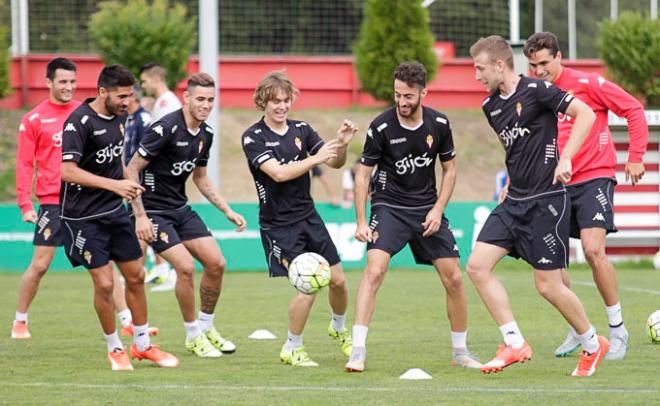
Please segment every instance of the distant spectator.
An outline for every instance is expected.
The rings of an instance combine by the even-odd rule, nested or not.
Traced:
[[[494,191],[493,200],[500,202],[502,193],[507,185],[508,181],[508,175],[505,169],[500,169],[495,176],[495,187]]]
[[[329,201],[332,206],[338,207],[340,204],[340,198],[336,195],[334,190],[331,185],[330,181],[320,167],[316,166],[311,169],[312,179],[318,179],[322,186],[328,196]]]
[[[351,167],[344,170],[342,176],[342,202],[341,204],[343,208],[349,208],[352,206],[354,198],[355,175],[358,165],[359,167],[359,159],[353,163]]]
[[[142,66],[140,70],[140,79],[141,85],[147,95],[156,98],[153,108],[151,112],[152,116],[152,122],[156,122],[165,115],[181,108],[182,106],[180,101],[174,93],[167,87],[166,77],[167,73],[165,68],[157,62],[151,62]]]
[[[127,165],[133,155],[137,150],[138,146],[145,134],[151,120],[151,116],[141,104],[141,93],[139,87],[135,85],[133,94],[129,103],[127,120],[125,128],[124,149],[124,163]]]

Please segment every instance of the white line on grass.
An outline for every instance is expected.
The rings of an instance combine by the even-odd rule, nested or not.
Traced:
[[[639,288],[629,287],[625,287],[619,286],[619,290],[634,292],[639,293],[643,293],[655,295],[660,295],[660,291],[656,290]],[[595,283],[586,281],[575,281],[571,280],[571,283],[579,285],[591,287],[596,288],[596,287]]]
[[[360,387],[302,386],[261,386],[227,385],[159,384],[90,384],[68,383],[53,383],[43,382],[21,383],[3,382],[3,386],[31,388],[31,387],[50,388],[101,389],[126,389],[130,388],[153,391],[162,390],[178,390],[185,389],[202,390],[200,389],[239,391],[270,391],[274,392],[289,391],[302,391],[347,392],[360,391],[379,392],[422,391],[444,393],[467,393],[471,392],[488,393],[535,393],[570,394],[575,393],[630,394],[660,394],[660,389],[636,388],[551,388],[509,387],[489,388],[467,387],[441,387],[423,388],[415,386],[407,387]]]

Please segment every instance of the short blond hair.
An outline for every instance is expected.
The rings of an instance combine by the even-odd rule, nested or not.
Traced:
[[[481,38],[470,47],[470,55],[474,58],[483,53],[487,54],[491,63],[494,63],[500,60],[504,61],[508,68],[514,70],[513,53],[511,47],[505,39],[498,35],[492,35],[485,38]]]
[[[299,93],[298,89],[294,87],[293,83],[286,75],[284,70],[280,70],[271,72],[262,78],[254,92],[253,99],[256,107],[261,110],[265,110],[267,103],[276,97],[278,90],[281,90],[288,95],[292,102],[293,102]]]

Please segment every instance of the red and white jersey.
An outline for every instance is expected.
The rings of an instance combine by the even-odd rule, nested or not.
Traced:
[[[553,84],[573,95],[590,107],[596,115],[596,119],[590,132],[576,155],[572,158],[573,176],[569,184],[574,184],[602,177],[615,178],[616,154],[615,148],[608,125],[608,111],[612,111],[616,115],[627,119],[629,132],[628,161],[634,163],[641,163],[648,144],[648,128],[643,107],[641,103],[617,85],[594,73],[589,73],[563,67],[562,73]],[[558,125],[558,145],[561,152],[568,141],[573,124],[573,118],[560,113]]]
[[[70,114],[81,104],[77,101],[72,101],[64,105],[55,104],[49,100],[45,100],[24,116],[20,122],[17,144],[16,171],[16,191],[18,204],[22,213],[34,210],[31,197],[35,163],[37,167],[35,193],[41,204],[59,204],[59,198],[61,182],[61,151],[63,124]]]
[[[168,91],[164,93],[155,101],[153,110],[151,113],[151,123],[154,123],[159,120],[166,115],[179,109],[183,106],[180,101],[172,91]]]

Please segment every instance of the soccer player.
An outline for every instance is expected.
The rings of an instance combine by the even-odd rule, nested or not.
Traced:
[[[76,66],[71,60],[64,58],[55,58],[48,63],[46,69],[46,83],[49,90],[49,98],[43,101],[22,118],[19,128],[16,164],[16,192],[23,221],[36,224],[33,242],[34,250],[30,265],[22,276],[15,317],[12,328],[11,337],[17,339],[27,339],[31,337],[28,327],[28,309],[37,293],[40,280],[48,270],[58,246],[62,245],[63,231],[61,227],[59,202],[62,135],[63,122],[81,104],[73,99],[77,84]],[[35,212],[31,198],[35,172],[35,162],[37,170],[35,191],[40,204],[39,213]]]
[[[113,272],[112,261],[118,266],[126,281],[126,301],[131,311],[134,324],[134,343],[130,349],[131,356],[140,360],[147,359],[162,367],[177,367],[179,362],[177,358],[151,345],[147,317],[147,304],[144,289],[144,276],[140,259],[142,252],[122,198],[136,199],[145,188],[130,179],[124,179],[124,168],[122,158],[127,107],[136,78],[121,64],[103,67],[98,79],[98,93],[96,98],[88,99],[71,114],[64,124],[62,140],[62,186],[60,194],[61,217],[65,227],[64,244],[68,258],[73,266],[83,266],[88,269],[94,285],[94,304],[104,335],[108,351],[108,357],[112,370],[132,370],[133,368],[116,331],[113,300]]]
[[[629,178],[634,186],[644,175],[643,157],[648,144],[648,129],[643,107],[640,102],[615,84],[594,73],[588,73],[564,67],[557,37],[549,32],[540,32],[529,37],[524,47],[524,52],[529,61],[530,68],[537,77],[550,82],[587,104],[596,114],[596,120],[586,140],[572,159],[573,176],[566,186],[571,202],[571,223],[570,236],[581,240],[586,259],[592,269],[593,278],[604,301],[610,329],[610,350],[604,359],[621,360],[626,356],[629,334],[624,325],[617,289],[616,273],[606,254],[605,247],[607,233],[617,231],[614,224],[613,195],[616,183],[616,153],[608,123],[608,110],[627,119],[629,131],[628,161],[625,166],[626,182]],[[561,357],[570,355],[581,346],[575,329],[570,328],[566,339],[555,351],[555,356]],[[559,136],[557,144],[561,153],[567,143],[574,121],[572,116],[561,114],[558,123]],[[564,269],[564,283],[570,287],[568,275]]]
[[[261,235],[271,277],[287,276],[289,263],[301,253],[314,252],[324,257],[331,265],[331,278],[328,297],[332,313],[328,333],[338,343],[343,354],[349,356],[351,348],[351,333],[344,327],[348,300],[348,289],[337,250],[321,218],[315,208],[310,192],[310,170],[316,166],[324,163],[333,168],[339,168],[345,163],[348,145],[357,129],[350,121],[344,120],[338,131],[337,138],[326,143],[308,123],[289,119],[288,114],[298,93],[291,80],[282,71],[274,71],[262,78],[254,92],[254,102],[257,108],[265,113],[262,119],[247,129],[242,136],[243,149],[257,190],[260,205],[259,216]],[[280,352],[280,358],[284,363],[302,367],[312,367],[319,366],[310,357],[303,345],[303,331],[316,296],[297,292],[289,304],[288,336]]]
[[[243,231],[246,226],[245,218],[233,211],[213,185],[207,174],[207,165],[214,132],[205,122],[212,108],[215,97],[215,83],[207,73],[197,73],[188,79],[183,108],[166,115],[152,124],[126,169],[130,178],[136,182],[141,180],[145,192],[132,202],[136,234],[142,241],[150,243],[154,250],[172,265],[178,275],[176,283],[175,292],[183,318],[186,334],[185,347],[199,357],[218,357],[225,353],[233,353],[236,348],[232,342],[223,338],[214,326],[215,308],[220,296],[226,261],[218,245],[199,215],[189,207],[184,185],[191,173],[195,184],[203,196],[224,214],[226,218],[237,226],[237,231]],[[199,290],[201,307],[197,318],[195,312],[194,273],[195,269],[194,259],[198,260],[204,267]]]
[[[393,71],[395,107],[390,108],[373,120],[368,130],[363,152],[355,176],[356,239],[367,244],[367,264],[357,292],[353,333],[353,350],[345,369],[350,372],[362,372],[365,368],[368,327],[375,309],[376,294],[384,279],[392,256],[396,254],[408,243],[417,263],[433,265],[446,291],[447,312],[451,328],[451,339],[453,351],[452,364],[476,369],[482,365],[467,350],[467,300],[460,269],[458,248],[444,212],[454,188],[456,176],[455,151],[450,123],[445,115],[421,104],[426,94],[426,69],[419,62],[403,62]],[[366,216],[366,205],[372,169],[377,164],[378,168],[373,176],[371,214],[369,223]],[[441,161],[442,175],[439,194],[436,186],[435,167],[436,157]]]
[[[483,101],[483,110],[489,123],[497,134],[505,150],[507,171],[510,178],[509,190],[505,200],[494,209],[484,224],[468,262],[467,272],[488,310],[499,327],[505,343],[499,349],[494,359],[483,365],[481,369],[484,373],[499,372],[511,364],[531,359],[532,350],[525,340],[513,316],[506,291],[493,272],[495,265],[506,255],[523,259],[534,268],[534,277],[537,290],[549,303],[553,305],[577,332],[584,350],[572,376],[592,376],[609,347],[608,339],[596,334],[588,319],[582,304],[575,294],[562,283],[561,270],[568,265],[569,202],[564,185],[572,179],[571,160],[586,137],[596,116],[584,103],[547,82],[517,75],[514,70],[512,49],[502,37],[494,35],[477,41],[470,49],[476,71],[476,78],[491,94]],[[557,118],[558,113],[574,116],[575,123],[560,158],[557,149]]]
[[[177,96],[168,88],[167,81],[167,71],[162,65],[156,62],[150,62],[140,67],[140,76],[141,86],[147,95],[155,99],[151,113],[151,119],[150,123],[154,123],[166,115],[177,110],[181,109],[182,105]],[[148,271],[145,277],[145,282],[150,283],[156,283],[160,285],[152,288],[151,291],[161,292],[174,290],[177,275],[175,270],[171,269],[170,265],[158,255],[154,255],[155,259],[155,264],[152,269]],[[127,156],[127,160],[131,159],[135,151],[131,151]],[[149,255],[153,254],[150,246],[148,250]]]

